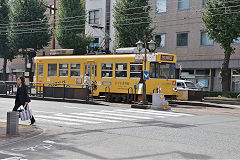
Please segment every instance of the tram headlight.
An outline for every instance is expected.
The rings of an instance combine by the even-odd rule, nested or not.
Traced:
[[[177,91],[177,87],[173,87],[172,89],[173,91]]]

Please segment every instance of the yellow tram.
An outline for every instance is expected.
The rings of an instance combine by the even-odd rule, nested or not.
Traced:
[[[138,57],[142,57],[135,54],[121,54],[123,55],[114,54],[112,55],[78,55],[56,56],[47,56],[35,57],[34,61],[36,65],[35,78],[35,82],[44,83],[55,83],[78,84],[83,84],[85,75],[88,73],[91,79],[92,84],[95,86],[95,90],[93,91],[93,95],[96,96],[104,95],[107,92],[109,92],[111,97],[126,97],[129,91],[133,95],[134,85],[138,84],[140,80],[141,73],[144,69],[144,60]],[[161,87],[162,91],[161,91],[166,97],[170,97],[175,98],[177,93],[176,87],[175,72],[175,64],[177,60],[176,55],[164,53],[156,53],[152,54],[149,54],[146,61],[146,70],[149,71],[149,80],[146,80],[146,92],[149,99],[156,88]],[[137,87],[137,94],[141,95],[141,89]],[[128,90],[132,88],[133,90]]]

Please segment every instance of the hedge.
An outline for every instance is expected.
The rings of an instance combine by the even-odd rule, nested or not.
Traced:
[[[203,97],[215,97],[222,96],[222,92],[210,91],[203,91]],[[240,93],[238,92],[230,92],[228,97],[231,98],[237,98],[237,97]]]

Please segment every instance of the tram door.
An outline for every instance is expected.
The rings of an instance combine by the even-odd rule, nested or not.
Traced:
[[[87,73],[88,74],[91,80],[91,85],[93,88],[93,96],[94,94],[94,93],[97,89],[97,84],[96,80],[97,76],[97,64],[93,61],[88,61],[86,65],[85,63],[85,77]]]

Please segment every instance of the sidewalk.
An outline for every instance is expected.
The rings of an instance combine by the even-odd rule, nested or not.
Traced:
[[[19,124],[19,134],[17,135],[6,135],[6,131],[7,125],[6,127],[6,122],[0,122],[0,147],[12,143],[23,140],[27,138],[30,138],[38,135],[42,133],[43,131],[43,130],[35,126],[25,125],[23,125]]]
[[[190,101],[174,100],[173,100],[168,101],[172,104],[186,105],[193,106],[199,106],[210,107],[223,108],[240,109],[240,105],[235,101],[234,102],[229,100],[223,99],[219,100],[219,99],[217,100],[216,98],[210,99],[212,98],[208,98],[204,100],[200,102],[201,101]]]

